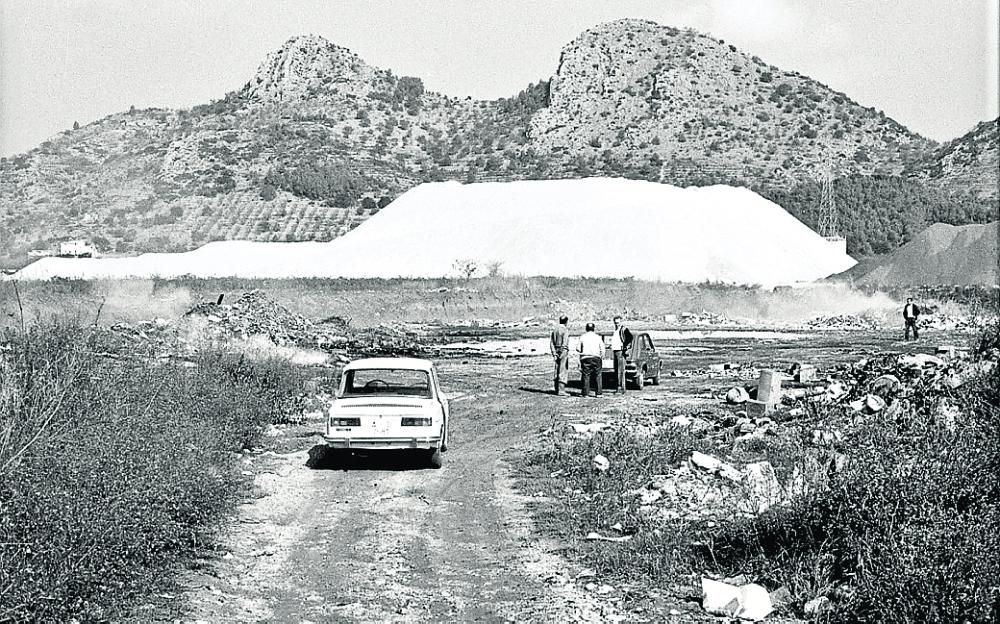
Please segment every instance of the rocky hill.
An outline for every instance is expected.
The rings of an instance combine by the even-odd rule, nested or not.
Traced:
[[[980,197],[996,199],[998,194],[998,174],[1000,164],[1000,119],[979,123],[975,128],[963,136],[948,142],[932,152],[927,159],[916,165],[916,175],[932,184],[946,188],[965,189],[970,193]]]
[[[0,261],[14,262],[28,251],[67,238],[90,238],[104,253],[188,249],[210,240],[243,239],[266,241],[329,240],[348,231],[411,186],[426,181],[451,179],[465,181],[536,179],[603,175],[633,177],[685,185],[724,181],[787,194],[832,166],[839,176],[908,176],[918,193],[987,174],[955,148],[937,175],[932,155],[941,148],[876,111],[795,72],[781,70],[712,37],[637,20],[623,20],[589,29],[564,48],[554,76],[507,99],[481,101],[426,92],[420,79],[369,66],[354,53],[316,36],[295,37],[267,57],[247,85],[216,102],[186,110],[134,109],[61,133],[30,152],[0,161]],[[957,211],[974,221],[982,208]],[[800,195],[786,206],[804,204]]]

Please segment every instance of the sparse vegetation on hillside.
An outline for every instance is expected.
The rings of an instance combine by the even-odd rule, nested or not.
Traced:
[[[329,240],[346,232],[372,213],[360,205],[366,199],[393,198],[420,182],[450,180],[466,182],[605,175],[689,185],[711,180],[766,187],[791,195],[831,163],[844,175],[913,176],[946,193],[974,187],[987,208],[996,197],[996,122],[940,149],[879,112],[802,75],[779,69],[709,36],[629,19],[590,29],[565,47],[556,78],[532,84],[515,96],[488,102],[456,98],[426,91],[421,80],[368,66],[353,53],[316,37],[296,37],[267,58],[249,84],[217,101],[188,110],[135,109],[66,131],[28,153],[0,160],[0,261],[24,263],[31,248],[50,248],[61,239],[106,236],[114,253],[187,249],[211,240],[246,239],[265,241]],[[287,64],[284,60],[298,54],[310,62]]]

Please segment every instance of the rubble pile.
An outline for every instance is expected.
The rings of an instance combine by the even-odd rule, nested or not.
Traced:
[[[761,513],[786,499],[786,493],[778,481],[773,467],[767,461],[748,464],[739,469],[712,456],[695,451],[688,460],[668,474],[654,475],[645,487],[629,492],[638,499],[640,514],[670,521],[693,521],[714,520],[741,516],[751,517]]]
[[[151,320],[141,321],[135,324],[117,323],[111,325],[108,329],[127,344],[132,352],[143,351],[151,351],[156,354],[175,352],[181,352],[185,355],[190,355],[194,350],[188,341],[177,335],[176,326],[167,319],[158,318]]]
[[[730,319],[724,315],[703,310],[701,313],[686,312],[676,315],[669,315],[664,317],[663,321],[668,322],[672,322],[682,326],[723,326],[728,327],[737,326],[743,324],[742,322]]]
[[[816,317],[806,322],[806,326],[811,329],[824,330],[854,331],[865,330],[875,330],[880,328],[880,324],[874,319],[869,317],[856,315],[834,315]]]
[[[718,364],[712,364],[705,368],[677,369],[671,371],[670,376],[675,377],[697,377],[720,378],[730,378],[746,380],[758,379],[759,375],[759,369],[751,363],[720,363]]]
[[[982,330],[986,320],[954,315],[934,313],[921,317],[920,324],[920,329],[930,329],[940,331],[973,332],[978,332]]]
[[[883,413],[889,417],[896,417],[917,407],[932,410],[936,418],[942,416],[945,426],[954,427],[955,411],[948,408],[948,395],[974,377],[995,368],[996,363],[990,360],[972,362],[962,350],[951,347],[941,347],[942,356],[923,354],[885,354],[860,360],[852,365],[839,367],[830,373],[828,383],[812,394],[787,395],[782,398],[786,406],[812,401],[842,406],[848,413],[861,414]]]
[[[207,322],[209,331],[216,335],[246,339],[252,336],[264,335],[278,346],[313,346],[322,341],[316,326],[308,319],[292,312],[259,290],[255,290],[242,294],[234,304],[200,303],[188,310],[183,317],[187,319],[202,318]]]
[[[534,316],[530,316],[517,321],[507,321],[483,318],[462,320],[452,324],[459,328],[469,328],[508,329],[515,329],[540,327],[546,323]]]
[[[319,350],[334,354],[342,362],[346,353],[368,356],[407,356],[423,354],[429,350],[430,337],[406,324],[384,324],[374,328],[352,329],[349,320],[333,316],[316,323],[291,311],[259,290],[243,293],[233,304],[205,302],[193,306],[178,320],[157,319],[130,324],[117,322],[108,329],[137,350],[151,351],[162,357],[188,357],[195,353],[205,341],[249,340],[260,337],[279,347],[296,347]]]
[[[358,330],[350,334],[344,341],[345,348],[349,351],[370,356],[416,356],[427,352],[426,342],[421,334],[404,325],[398,324],[382,324],[377,327]]]

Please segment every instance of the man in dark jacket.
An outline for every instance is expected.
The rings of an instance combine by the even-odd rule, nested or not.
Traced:
[[[567,327],[568,317],[563,314],[559,319],[559,323],[556,328],[552,331],[550,338],[550,351],[554,359],[555,370],[554,375],[554,395],[562,395],[568,381],[569,340],[570,340]]]
[[[613,355],[614,369],[615,375],[617,382],[617,394],[624,394],[626,390],[625,385],[625,367],[626,369],[625,357],[633,341],[633,337],[628,328],[624,326],[621,316],[615,316],[613,320],[615,328],[614,332],[611,337],[611,346]]]
[[[910,332],[912,327],[913,337],[914,340],[919,339],[917,321],[921,312],[919,307],[913,303],[912,298],[907,298],[906,303],[903,309],[903,316],[905,327],[904,331],[906,340],[910,340]]]

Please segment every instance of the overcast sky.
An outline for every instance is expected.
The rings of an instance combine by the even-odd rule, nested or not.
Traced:
[[[0,0],[0,156],[26,151],[77,121],[84,124],[129,107],[187,107],[215,99],[243,86],[267,53],[295,34],[315,33],[354,51],[372,65],[423,78],[427,88],[450,95],[489,98],[513,95],[530,82],[549,77],[556,69],[560,48],[590,26],[624,17],[639,17],[678,27],[690,26],[724,40],[783,69],[797,71],[844,92],[863,105],[876,107],[916,132],[939,141],[949,140],[998,115],[998,0],[694,0],[690,1],[450,0],[265,1],[235,0]]]

